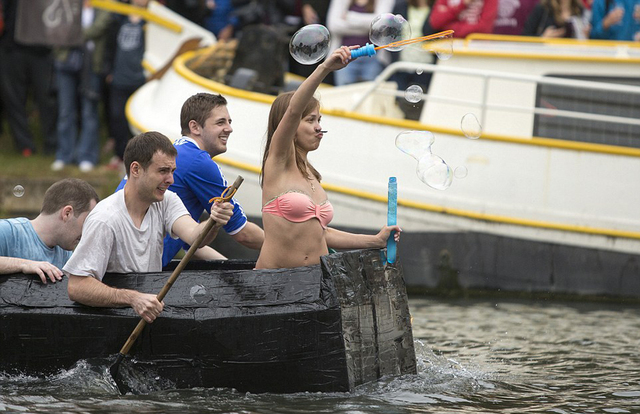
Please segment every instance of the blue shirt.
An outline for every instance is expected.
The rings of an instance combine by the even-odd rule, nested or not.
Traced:
[[[635,33],[640,31],[640,25],[635,20],[633,15],[635,4],[635,0],[594,0],[592,8],[592,14],[590,38],[594,39],[619,40],[632,41]],[[619,23],[613,25],[606,30],[604,28],[602,22],[608,13],[616,7],[620,7],[624,9],[624,15],[622,19]]]
[[[178,154],[176,160],[176,170],[174,174],[174,183],[168,188],[179,196],[193,219],[198,222],[204,210],[210,213],[211,205],[209,199],[220,196],[229,185],[218,165],[214,162],[206,151],[200,149],[192,139],[183,137],[173,142]],[[233,215],[223,228],[230,235],[236,234],[246,225],[247,218],[240,205],[233,199],[229,202],[233,205]],[[189,245],[179,239],[174,239],[167,235],[164,240],[163,257],[163,267],[167,265],[181,248],[189,249]],[[122,189],[126,182],[126,176],[121,182],[116,191]]]
[[[44,261],[52,264],[61,269],[70,257],[72,252],[61,248],[60,246],[49,247],[43,242],[35,231],[29,219],[25,218],[0,219],[0,256],[26,259],[36,261]]]
[[[231,24],[234,28],[238,26],[239,18],[233,14],[234,8],[232,0],[216,0],[215,7],[204,21],[204,26],[213,33],[218,38],[220,31]]]

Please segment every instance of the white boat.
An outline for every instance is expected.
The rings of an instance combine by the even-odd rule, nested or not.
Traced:
[[[360,231],[375,231],[385,224],[388,177],[398,177],[398,221],[404,231],[398,252],[409,286],[460,290],[473,289],[640,297],[640,119],[640,47],[632,42],[548,40],[475,34],[453,44],[453,57],[433,65],[401,62],[390,65],[375,81],[319,90],[323,129],[328,130],[320,149],[309,156],[323,176],[323,183],[335,208],[333,226]],[[215,158],[230,179],[241,173],[246,180],[238,197],[248,215],[257,220],[261,216],[258,177],[269,109],[274,96],[238,89],[202,77],[188,67],[213,49],[217,45],[180,55],[161,79],[146,83],[128,102],[128,118],[135,131],[158,130],[175,140],[179,135],[179,112],[184,99],[200,91],[220,93],[228,99],[234,130],[226,153]],[[428,187],[416,174],[417,161],[395,147],[396,135],[409,130],[430,131],[436,136],[432,150],[452,167],[466,168],[466,178],[455,178],[445,191]],[[434,72],[418,121],[407,120],[396,104],[397,85],[387,79],[396,71]],[[468,139],[460,129],[461,119],[467,114],[475,114],[483,128],[480,139]],[[165,46],[149,42],[148,56],[170,56]],[[151,24],[146,35],[152,39],[162,27]],[[162,6],[152,2],[149,11],[167,13]],[[156,68],[162,67],[163,59],[156,59]]]

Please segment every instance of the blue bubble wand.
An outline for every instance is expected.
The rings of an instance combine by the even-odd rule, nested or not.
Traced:
[[[392,226],[397,224],[397,182],[396,177],[390,177],[388,185],[388,206],[387,225]],[[396,242],[394,236],[394,231],[389,236],[387,242],[387,262],[392,264],[396,262]]]
[[[452,30],[446,30],[434,34],[416,38],[403,40],[398,41],[390,43],[386,45],[376,47],[372,44],[367,43],[365,46],[355,49],[351,51],[351,57],[355,58],[363,56],[368,56],[370,57],[375,55],[377,50],[378,50],[390,47],[394,48],[397,47],[402,47],[407,45],[424,41],[437,39],[449,37],[453,35],[454,31]]]

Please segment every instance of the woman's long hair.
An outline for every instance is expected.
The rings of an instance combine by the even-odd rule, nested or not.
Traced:
[[[562,9],[560,0],[541,0],[541,4],[552,12],[556,27],[563,27],[566,22],[562,20]],[[572,16],[582,16],[584,8],[580,0],[571,0],[570,8]]]
[[[267,138],[262,163],[262,168],[260,176],[260,184],[262,188],[266,160],[269,154],[270,146],[272,138],[286,111],[295,92],[294,91],[281,94],[275,99],[271,107],[268,120]],[[302,158],[298,145],[294,140],[296,166],[304,177],[311,179],[307,172],[307,167],[316,179],[321,182],[321,175],[310,163]],[[302,114],[301,120],[320,106],[319,101],[313,96],[309,101]]]

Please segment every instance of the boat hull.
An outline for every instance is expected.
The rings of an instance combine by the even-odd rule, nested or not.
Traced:
[[[334,254],[323,258],[321,266],[261,271],[233,268],[253,266],[251,262],[222,262],[214,270],[184,270],[165,299],[165,307],[161,317],[145,328],[133,348],[134,361],[129,363],[133,369],[152,373],[168,382],[168,388],[227,387],[253,392],[349,391],[358,385],[389,375],[398,375],[417,372],[405,286],[400,268],[381,262],[379,251],[359,251]],[[0,346],[3,350],[0,365],[2,371],[41,374],[69,368],[81,359],[108,358],[119,350],[139,320],[131,308],[91,308],[69,301],[66,290],[66,281],[44,285],[29,277],[17,275],[0,279]],[[104,281],[114,287],[140,290],[151,293],[160,291],[169,274],[165,272],[139,275],[106,275]]]

